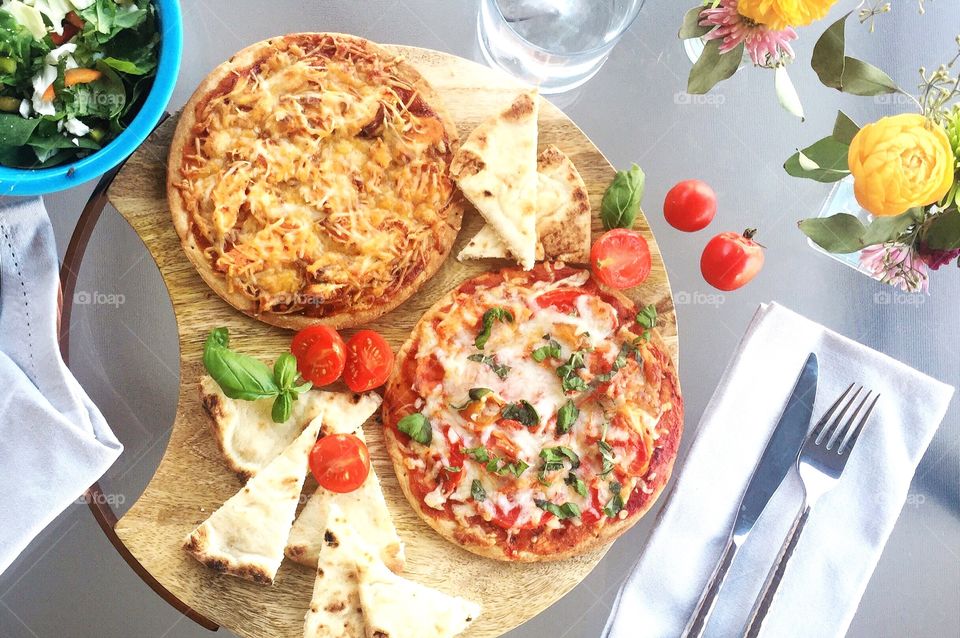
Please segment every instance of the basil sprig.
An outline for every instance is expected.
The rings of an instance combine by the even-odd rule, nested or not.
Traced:
[[[494,307],[487,310],[482,317],[482,329],[475,339],[475,346],[482,350],[489,339],[493,326],[496,321],[512,323],[515,319],[510,311],[501,307]]]
[[[539,508],[552,514],[561,520],[578,517],[582,514],[579,506],[571,502],[567,502],[561,505],[558,505],[547,500],[535,499],[535,503]]]
[[[282,423],[290,418],[293,403],[301,393],[308,391],[313,385],[308,382],[300,383],[296,360],[292,353],[284,353],[277,360],[272,371],[265,363],[253,357],[235,352],[229,348],[229,330],[225,327],[213,329],[205,342],[203,362],[208,373],[218,384],[226,396],[232,399],[252,401],[267,398],[275,398],[271,414],[273,422]]]
[[[610,230],[616,228],[632,228],[639,210],[645,187],[645,175],[638,165],[634,164],[629,170],[618,171],[614,179],[604,194],[601,205],[601,218],[605,229]]]
[[[430,445],[432,441],[432,429],[428,419],[422,413],[412,413],[400,419],[397,424],[397,429],[406,434],[415,441],[424,445]]]

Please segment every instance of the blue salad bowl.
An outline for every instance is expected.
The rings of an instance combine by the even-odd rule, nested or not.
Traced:
[[[63,165],[40,169],[25,169],[0,166],[0,195],[39,195],[68,189],[100,176],[118,165],[134,152],[153,130],[160,120],[171,97],[177,79],[182,57],[183,35],[182,15],[178,0],[153,0],[157,8],[160,36],[158,64],[152,87],[139,111],[126,129],[106,146],[89,156]]]

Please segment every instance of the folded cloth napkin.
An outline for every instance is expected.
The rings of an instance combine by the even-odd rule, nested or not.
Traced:
[[[0,203],[0,389],[0,489],[5,501],[0,511],[0,574],[5,570],[36,535],[104,473],[122,452],[122,447],[100,413],[63,362],[57,343],[58,287],[57,257],[51,224],[41,199],[4,198]]]
[[[774,303],[760,307],[704,413],[673,492],[634,571],[621,589],[604,632],[606,638],[639,638],[680,636],[720,555],[744,490],[809,352],[818,354],[820,375],[813,421],[819,418],[851,382],[860,383],[882,395],[860,437],[838,485],[814,506],[762,628],[762,635],[775,638],[844,636],[903,504],[915,469],[946,411],[953,389],[877,352],[830,331]],[[741,636],[750,611],[801,503],[802,487],[796,472],[791,471],[765,510],[731,568],[704,636]]]

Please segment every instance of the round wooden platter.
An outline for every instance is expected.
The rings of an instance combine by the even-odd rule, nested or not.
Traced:
[[[310,570],[286,560],[271,588],[212,572],[185,553],[181,547],[184,537],[243,485],[223,462],[198,397],[197,380],[202,373],[202,347],[211,328],[229,326],[234,348],[269,361],[289,347],[290,333],[244,316],[210,291],[185,256],[169,216],[164,187],[167,150],[177,120],[172,117],[131,157],[109,191],[109,199],[141,237],[156,262],[168,288],[178,324],[181,362],[179,402],[169,443],[157,472],[140,498],[116,525],[116,533],[133,555],[156,580],[193,609],[244,637],[300,637],[315,575]],[[381,429],[374,418],[365,428],[374,465],[380,477],[394,522],[407,548],[407,577],[446,592],[474,599],[483,604],[483,612],[464,636],[478,638],[497,637],[539,613],[577,585],[601,559],[606,549],[561,562],[507,564],[479,557],[445,541],[417,517],[404,498],[384,448]],[[444,53],[410,47],[388,47],[410,60],[439,92],[464,137],[482,120],[509,104],[520,87],[513,79],[473,62]],[[453,256],[483,224],[478,214],[468,206],[456,246],[447,262],[411,299],[369,326],[385,335],[397,350],[420,317],[438,298],[468,277],[507,263],[488,261],[460,264]],[[540,145],[555,144],[573,160],[587,184],[594,213],[594,236],[602,232],[598,214],[602,194],[616,171],[580,129],[560,111],[544,99],[539,120]],[[653,255],[653,271],[644,285],[629,294],[643,304],[656,304],[663,337],[677,360],[677,328],[671,292],[661,255],[643,216],[635,226],[647,236]],[[304,494],[312,493],[313,486],[308,482]]]

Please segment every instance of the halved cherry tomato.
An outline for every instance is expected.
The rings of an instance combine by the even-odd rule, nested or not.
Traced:
[[[309,462],[312,473],[322,487],[333,492],[346,493],[357,489],[365,482],[370,470],[370,460],[368,448],[362,440],[351,434],[331,434],[318,439],[310,454]]]
[[[648,277],[651,270],[651,257],[649,247],[644,237],[639,233],[630,229],[618,228],[606,233],[595,242],[591,250],[591,269],[594,275],[602,284],[615,289],[624,289],[639,285]]]
[[[692,179],[679,182],[667,193],[664,203],[664,215],[667,222],[676,229],[687,232],[699,231],[711,223],[716,213],[717,207],[717,200],[716,195],[711,187],[703,181]]]
[[[291,351],[297,359],[298,369],[304,379],[311,382],[316,386],[324,386],[332,383],[338,379],[343,372],[346,359],[346,346],[339,334],[332,328],[325,325],[317,324],[308,327],[297,333],[291,342]]]
[[[564,313],[570,313],[576,310],[575,300],[583,295],[583,291],[572,288],[559,288],[544,293],[538,296],[536,300],[538,305],[542,308],[553,307]]]
[[[755,229],[747,229],[742,235],[732,232],[720,233],[710,240],[703,250],[700,263],[702,275],[707,283],[721,291],[731,291],[741,287],[751,281],[761,269],[764,263],[763,247],[752,239],[756,232]]]
[[[361,330],[347,341],[347,359],[344,374],[344,380],[349,388],[354,392],[363,392],[377,387],[385,383],[392,370],[394,361],[394,353],[384,338],[379,334],[371,330]]]

